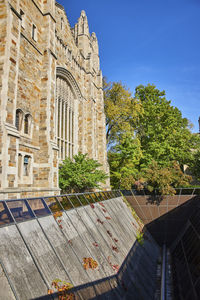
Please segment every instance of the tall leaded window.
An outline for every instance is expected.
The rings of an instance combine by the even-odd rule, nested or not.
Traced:
[[[29,121],[28,123],[29,119],[28,121],[28,115],[25,115],[24,122],[24,133],[27,134],[28,134],[28,133]]]
[[[59,158],[62,160],[69,156],[71,159],[74,154],[74,101],[75,101],[73,92],[69,84],[65,79],[61,77],[57,77],[56,88],[56,100],[57,120],[56,124],[57,132],[57,140],[59,151]]]
[[[24,118],[24,133],[26,134],[30,134],[31,119],[31,115],[30,114],[26,114]]]

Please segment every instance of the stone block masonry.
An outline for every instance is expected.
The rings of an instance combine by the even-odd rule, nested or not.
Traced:
[[[103,169],[108,173],[106,150],[104,105],[102,87],[102,76],[99,64],[99,56],[98,43],[95,33],[90,34],[86,13],[82,11],[75,28],[71,28],[64,8],[53,0],[0,0],[0,130],[0,199],[27,197],[42,195],[52,195],[59,194],[58,179],[58,171],[59,163],[66,157],[71,157],[79,151],[83,153],[88,153],[89,157],[96,159],[103,165]],[[109,186],[109,181],[104,187]]]

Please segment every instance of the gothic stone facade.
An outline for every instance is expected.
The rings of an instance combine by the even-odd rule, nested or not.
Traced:
[[[98,43],[95,33],[90,34],[86,15],[83,10],[74,28],[70,27],[64,8],[53,0],[0,0],[0,103],[1,107],[0,116],[0,199],[27,197],[46,195],[54,195],[59,193],[58,180],[58,165],[66,156],[71,157],[79,151],[83,153],[88,153],[89,157],[96,159],[103,165],[103,169],[108,172],[106,155],[105,118],[103,104],[102,75],[99,66],[99,60]]]

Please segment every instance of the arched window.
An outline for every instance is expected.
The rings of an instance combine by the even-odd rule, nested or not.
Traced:
[[[20,131],[22,127],[22,116],[23,114],[21,110],[19,109],[17,109],[16,112],[15,125],[18,131]]]
[[[30,134],[31,130],[31,122],[32,118],[30,114],[29,113],[25,115],[24,120],[24,133],[26,134]]]
[[[66,80],[62,77],[57,77],[57,79],[56,86],[57,84],[56,93],[56,102],[57,120],[57,140],[59,151],[59,158],[63,160],[67,157],[68,157],[72,158],[74,154],[74,130],[75,132],[74,123],[75,125],[74,118],[74,107],[75,97],[69,84],[67,80]]]

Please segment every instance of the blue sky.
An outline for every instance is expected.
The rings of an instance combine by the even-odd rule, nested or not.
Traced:
[[[172,101],[172,105],[177,106],[182,112],[183,116],[188,118],[194,125],[193,131],[198,132],[198,118],[200,115],[200,6],[200,0],[108,0],[103,0],[99,1],[89,0],[58,0],[58,2],[64,6],[72,28],[79,17],[81,10],[85,10],[89,21],[90,32],[95,32],[99,41],[101,69],[109,81],[120,81],[128,87],[134,93],[135,87],[140,84],[154,83],[161,90],[165,89],[167,99]]]

